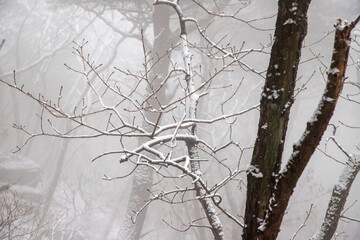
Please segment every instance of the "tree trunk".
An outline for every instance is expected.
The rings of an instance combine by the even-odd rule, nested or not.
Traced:
[[[215,239],[218,240],[224,240],[226,239],[223,231],[222,224],[216,212],[212,199],[205,196],[208,195],[208,191],[201,178],[202,174],[200,167],[199,155],[196,143],[197,142],[188,140],[186,142],[188,153],[190,160],[190,164],[191,172],[198,176],[193,181],[198,199],[202,206],[205,214],[211,227],[210,227]],[[180,32],[182,47],[182,55],[184,63],[184,67],[186,87],[185,94],[189,96],[185,100],[185,114],[188,119],[196,119],[197,109],[199,97],[195,89],[191,65],[191,55],[188,46],[186,22],[185,18],[180,7],[177,2],[172,2],[157,0],[153,5],[160,5],[162,4],[171,6],[176,12],[179,18]],[[196,124],[189,129],[192,135],[196,135]]]
[[[140,238],[146,215],[147,208],[144,209],[137,219],[135,224],[131,222],[134,211],[141,208],[150,195],[148,190],[151,186],[153,179],[152,170],[145,166],[138,166],[133,175],[133,182],[131,188],[130,198],[128,204],[127,211],[118,235],[118,239],[129,240],[136,240]],[[164,6],[160,6],[155,8],[154,9],[153,17],[154,31],[154,39],[151,54],[151,56],[155,62],[158,57],[164,54],[170,48],[171,42],[171,35],[169,25],[170,11],[168,7]],[[149,80],[152,84],[152,89],[156,89],[159,88],[160,84],[168,72],[169,64],[168,58],[166,57],[158,62],[153,68],[150,73],[150,78]],[[165,87],[162,87],[158,93],[156,94],[159,101],[163,104],[167,103],[167,97],[165,94]],[[156,122],[159,115],[158,113],[153,113],[147,112],[146,117],[152,122]],[[159,108],[157,100],[153,97],[148,99],[148,104],[155,108]],[[150,95],[153,91],[148,88],[147,91]]]
[[[277,183],[273,191],[272,200],[269,202],[267,224],[264,233],[264,239],[275,239],[280,229],[281,223],[290,198],[293,192],[297,182],[315,150],[319,144],[323,134],[325,131],[333,114],[344,83],[347,64],[350,46],[350,37],[351,31],[360,19],[360,15],[355,21],[349,24],[340,20],[336,26],[334,48],[330,68],[327,73],[328,79],[324,93],[313,116],[308,122],[305,131],[300,139],[293,147],[293,152],[283,171],[276,178]]]
[[[272,47],[271,55],[264,88],[261,98],[260,116],[257,135],[250,167],[248,168],[247,183],[247,197],[245,215],[245,222],[246,226],[243,233],[243,239],[263,239],[262,230],[266,213],[275,183],[275,176],[280,170],[281,161],[289,116],[291,106],[293,102],[293,95],[298,66],[301,52],[302,42],[307,32],[307,12],[310,0],[303,1],[297,0],[292,1],[284,0],[279,0],[278,5],[278,13],[276,25],[274,45]]]

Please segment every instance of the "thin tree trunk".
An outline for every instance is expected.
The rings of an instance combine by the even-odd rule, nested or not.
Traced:
[[[187,84],[187,92],[186,94],[190,95],[186,100],[186,114],[187,118],[192,119],[196,119],[197,108],[198,102],[198,95],[194,93],[195,89],[191,71],[191,56],[189,50],[187,46],[187,38],[185,24],[184,22],[181,28],[181,33],[184,64],[185,69],[186,73],[185,80]],[[197,196],[203,208],[205,214],[211,226],[211,230],[216,240],[224,240],[225,238],[221,222],[217,215],[211,198],[205,197],[207,194],[207,192],[203,185],[195,178],[194,183],[195,187]],[[188,149],[188,153],[191,161],[190,164],[191,171],[197,175],[200,178],[202,174],[200,166],[199,156],[197,147],[195,142],[191,141],[187,141],[186,144]],[[191,134],[195,136],[196,130],[196,126],[191,127]]]
[[[219,218],[218,217],[212,201],[210,198],[205,198],[203,197],[207,195],[206,189],[201,185],[199,181],[197,181],[193,184],[195,185],[196,193],[203,208],[207,218],[211,226],[211,230],[216,240],[226,240],[223,230],[222,225]],[[195,160],[199,159],[199,157],[197,147],[195,143],[187,142],[187,146],[190,159],[192,160],[190,164],[191,170],[193,172],[199,176],[200,177],[201,175],[200,162]]]
[[[190,96],[186,100],[186,114],[189,119],[196,119],[197,108],[198,100],[198,95],[195,93],[190,95],[190,93],[193,93],[195,89],[191,71],[191,56],[188,49],[187,44],[187,38],[185,26],[185,23],[184,23],[181,31],[184,65],[186,73],[185,80],[187,84],[187,92]],[[211,230],[216,240],[224,240],[225,238],[221,222],[216,213],[213,203],[211,199],[206,197],[207,192],[203,185],[199,181],[195,179],[194,182],[195,187],[197,196],[203,208],[205,214],[211,226]],[[197,147],[195,142],[187,141],[186,144],[188,149],[188,153],[191,161],[190,164],[191,171],[197,175],[200,178],[202,174],[200,166],[199,156]],[[191,127],[191,134],[195,136],[196,130],[196,126]]]
[[[213,235],[216,240],[224,240],[225,236],[223,231],[222,224],[216,213],[216,211],[211,198],[205,196],[208,194],[206,187],[200,181],[202,173],[201,173],[199,157],[197,146],[195,141],[188,140],[186,143],[190,160],[190,165],[191,171],[198,176],[198,179],[193,179],[197,196],[203,208],[205,214],[210,224]],[[197,108],[199,97],[195,90],[191,66],[191,55],[187,43],[187,36],[186,21],[181,9],[177,2],[173,2],[158,0],[153,3],[156,5],[162,4],[171,6],[176,12],[179,18],[180,30],[180,34],[182,45],[182,56],[184,61],[184,65],[186,88],[186,93],[188,96],[185,103],[186,107],[185,113],[187,118],[192,119],[196,119]],[[196,129],[195,125],[190,128],[191,135],[195,135]]]

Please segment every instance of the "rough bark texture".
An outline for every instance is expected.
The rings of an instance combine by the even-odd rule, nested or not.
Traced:
[[[344,82],[350,45],[350,35],[351,31],[360,18],[358,17],[356,21],[350,24],[342,23],[340,19],[336,27],[334,47],[330,68],[328,71],[328,79],[325,91],[315,112],[311,120],[307,124],[306,129],[301,138],[293,147],[293,152],[287,164],[282,172],[278,176],[276,180],[277,184],[274,189],[273,199],[270,203],[266,227],[263,234],[265,239],[275,239],[280,229],[281,223],[290,198],[292,194],[297,182],[319,143],[326,129],[335,109],[336,104],[343,86]]]
[[[259,228],[263,223],[275,183],[275,173],[279,171],[289,116],[291,106],[293,102],[293,95],[296,77],[300,56],[302,43],[307,31],[307,12],[310,0],[303,1],[297,0],[293,1],[283,0],[279,0],[274,44],[272,48],[271,55],[264,88],[261,99],[261,103],[260,116],[257,137],[254,148],[251,164],[248,170],[247,180],[248,184],[247,191],[247,198],[245,216],[245,222],[246,226],[243,233],[243,239],[263,239],[262,232]]]

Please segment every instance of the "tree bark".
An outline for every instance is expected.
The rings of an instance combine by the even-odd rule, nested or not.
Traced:
[[[247,182],[247,197],[245,215],[245,222],[246,226],[243,233],[243,239],[263,239],[261,226],[263,225],[269,203],[275,184],[275,175],[280,170],[281,160],[289,117],[290,109],[293,102],[293,95],[303,39],[307,32],[307,12],[310,0],[303,1],[297,0],[292,1],[284,0],[279,0],[274,43],[272,47],[271,55],[263,92],[261,98],[260,116],[257,137],[254,148],[251,164],[248,169]]]
[[[272,199],[269,204],[267,223],[264,233],[264,239],[275,239],[279,231],[282,220],[290,198],[293,192],[297,182],[319,143],[326,129],[335,109],[341,91],[343,87],[350,46],[350,35],[352,30],[360,19],[360,15],[355,21],[349,24],[340,20],[336,26],[334,46],[330,69],[327,71],[328,79],[324,93],[319,103],[318,107],[313,116],[307,123],[306,129],[298,142],[293,145],[293,152],[283,171],[277,176]]]

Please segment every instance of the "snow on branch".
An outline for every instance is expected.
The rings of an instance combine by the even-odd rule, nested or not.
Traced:
[[[162,144],[166,143],[175,139],[178,141],[191,141],[198,142],[198,140],[196,136],[191,135],[187,134],[187,135],[182,134],[181,134],[174,135],[167,135],[160,137],[158,137],[154,139],[144,143],[132,151],[130,152],[135,153],[139,153],[145,150],[155,155],[161,159],[162,160],[166,160],[165,156],[163,154],[156,150],[152,148],[153,146]],[[127,161],[130,157],[134,155],[135,154],[129,154],[125,156],[124,156],[120,159],[120,163]]]
[[[207,95],[213,80],[224,72],[231,71],[231,66],[238,64],[247,71],[251,71],[259,73],[243,62],[242,58],[253,52],[261,52],[264,48],[234,51],[229,51],[210,40],[206,34],[205,29],[201,29],[196,19],[185,17],[177,1],[156,0],[153,4],[164,4],[173,7],[179,18],[181,30],[178,44],[174,44],[162,55],[153,56],[147,51],[143,33],[138,37],[132,34],[128,36],[142,39],[144,59],[141,69],[132,70],[115,67],[114,71],[103,74],[103,65],[97,63],[85,50],[87,42],[74,43],[74,53],[80,64],[76,66],[65,65],[66,69],[80,76],[81,82],[69,91],[62,86],[58,95],[54,97],[34,94],[26,91],[24,86],[18,82],[14,71],[13,83],[0,79],[0,82],[28,97],[41,107],[37,117],[40,128],[32,132],[20,124],[13,124],[15,128],[25,133],[27,138],[23,144],[18,147],[19,152],[31,140],[38,137],[48,137],[68,139],[110,137],[119,139],[119,146],[115,149],[103,152],[94,157],[92,161],[109,156],[118,157],[121,164],[131,165],[131,171],[118,177],[109,177],[104,174],[103,180],[110,181],[131,176],[139,166],[144,166],[152,170],[162,179],[181,179],[186,178],[188,186],[157,192],[151,192],[152,196],[141,209],[135,209],[135,219],[150,202],[157,200],[172,204],[196,200],[201,203],[216,239],[225,239],[220,220],[217,211],[226,216],[240,226],[245,227],[235,214],[222,207],[221,190],[231,182],[241,181],[238,176],[246,171],[240,168],[240,156],[236,168],[230,163],[217,159],[216,153],[228,149],[232,144],[239,148],[239,144],[234,142],[231,135],[229,140],[222,139],[218,148],[197,136],[197,126],[224,122],[231,132],[233,131],[230,125],[234,123],[237,117],[258,109],[258,104],[226,114],[222,113],[213,117],[197,118],[197,110],[199,99]],[[231,58],[207,77],[192,68],[192,49],[206,52],[208,57],[218,60]],[[222,168],[228,171],[227,175],[209,181],[203,176],[209,176],[208,172],[203,172],[199,164],[213,160]],[[184,62],[180,67],[176,62],[172,62],[167,74],[157,75],[155,69],[163,58],[171,60],[171,53],[179,48]],[[201,36],[207,41],[208,49],[197,47],[187,39],[186,24],[189,22],[196,25]],[[170,84],[179,84],[175,91],[182,90],[181,95],[177,92],[166,101],[162,101],[160,96]],[[209,155],[211,159],[206,159],[198,154],[199,149]],[[212,49],[218,49],[223,56],[211,54]],[[62,122],[71,123],[67,129],[63,127]],[[183,78],[179,83],[173,83],[174,78]],[[133,139],[141,138],[135,147]],[[232,95],[227,102],[237,93],[241,84]],[[74,105],[67,99],[77,99]],[[80,85],[84,94],[78,94]],[[196,195],[186,196],[195,191]],[[188,150],[185,154],[183,147]],[[151,114],[157,118],[149,117]]]
[[[316,233],[310,240],[330,240],[334,234],[336,230],[342,212],[348,195],[350,191],[351,186],[357,175],[360,169],[360,144],[358,144],[357,149],[350,157],[346,163],[346,165],[334,186],[332,193],[325,216],[325,217],[320,229]]]
[[[184,79],[186,84],[185,93],[185,115],[187,119],[196,119],[197,111],[197,107],[200,95],[197,92],[193,77],[193,72],[191,64],[192,58],[188,45],[186,23],[188,21],[198,22],[192,18],[185,18],[178,1],[155,0],[154,5],[162,4],[167,5],[173,8],[179,17],[180,33],[180,38],[182,49],[182,56],[184,65],[185,73]],[[216,240],[224,240],[225,238],[221,221],[217,215],[214,205],[215,199],[210,193],[206,186],[202,184],[202,175],[199,158],[198,150],[197,148],[198,142],[194,141],[186,141],[186,144],[189,158],[193,160],[189,164],[191,171],[191,173],[195,175],[195,179],[192,182],[195,187],[197,198],[200,202],[211,226],[210,228]],[[196,134],[196,124],[193,124],[189,130],[194,137]],[[184,122],[184,116],[180,121]],[[176,131],[180,127],[176,125]],[[208,199],[209,193],[211,197]]]
[[[308,121],[306,129],[298,142],[293,145],[293,152],[287,164],[281,174],[281,178],[292,174],[292,172],[301,172],[310,158],[328,125],[343,87],[345,79],[345,75],[350,46],[349,44],[351,35],[351,31],[360,20],[360,15],[354,22],[348,23],[339,19],[336,28],[333,54],[330,68],[327,73],[328,77],[328,81],[322,97],[318,105],[318,106],[310,120]]]
[[[195,24],[196,28],[201,36],[210,46],[209,48],[208,46],[209,52],[205,54],[209,57],[223,61],[226,57],[231,59],[231,65],[234,63],[238,63],[243,70],[252,72],[263,78],[266,78],[262,75],[267,71],[265,70],[260,71],[255,69],[245,62],[243,60],[244,57],[253,52],[266,53],[263,48],[271,46],[271,43],[258,49],[251,48],[249,49],[241,49],[237,51],[228,51],[225,47],[219,46],[219,44],[209,38],[206,34],[206,28],[201,28],[199,22],[194,18],[185,17],[182,10],[177,1],[161,0],[155,0],[153,4],[155,5],[164,4],[171,6],[176,12],[179,18],[181,31],[180,35],[186,36],[186,22],[190,22]],[[221,17],[231,17],[237,20],[240,20],[252,27],[257,28],[250,24],[251,21],[244,21],[237,17],[228,15],[218,15]],[[219,57],[215,56],[211,53],[211,49],[215,49],[224,55]],[[206,9],[202,4],[197,1],[193,2],[202,8],[202,9]],[[214,12],[207,10],[208,14],[216,16]],[[181,38],[186,41],[186,38]],[[202,51],[201,49],[198,50]]]

